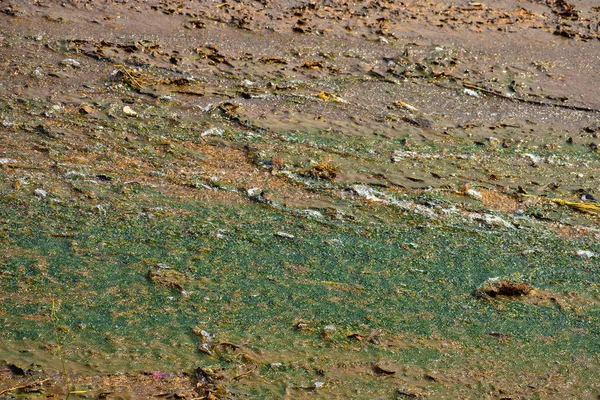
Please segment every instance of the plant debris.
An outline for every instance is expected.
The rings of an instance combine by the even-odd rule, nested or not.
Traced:
[[[174,288],[183,293],[185,292],[183,285],[188,281],[188,278],[183,274],[168,267],[163,267],[161,263],[159,265],[149,270],[147,275],[150,280],[162,286],[170,288]]]

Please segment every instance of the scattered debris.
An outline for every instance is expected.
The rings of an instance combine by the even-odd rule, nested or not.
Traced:
[[[324,101],[336,102],[337,103],[345,104],[349,103],[345,100],[332,93],[324,91],[322,91],[316,96],[320,99]]]
[[[159,263],[154,267],[149,270],[147,275],[150,280],[162,286],[176,289],[182,293],[186,293],[184,289],[183,284],[187,282],[188,278],[183,274],[169,267],[164,264]]]
[[[306,171],[302,173],[302,175],[317,179],[322,179],[331,181],[335,179],[337,175],[338,171],[336,166],[328,162],[322,162],[313,166]]]

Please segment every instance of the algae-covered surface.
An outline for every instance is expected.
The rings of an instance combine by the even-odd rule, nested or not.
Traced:
[[[600,394],[600,205],[596,201],[600,173],[599,10],[594,1],[404,2],[223,1],[219,2],[151,1],[80,2],[4,1],[0,11],[0,398],[376,399],[596,399]]]

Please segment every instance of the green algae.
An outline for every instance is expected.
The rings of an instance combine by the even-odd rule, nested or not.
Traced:
[[[1,217],[10,232],[5,233],[1,268],[3,301],[1,338],[16,350],[23,342],[51,345],[53,327],[49,317],[52,297],[56,300],[63,340],[61,344],[67,360],[91,365],[102,370],[146,370],[154,367],[178,371],[216,361],[196,350],[198,343],[190,328],[197,325],[223,341],[244,343],[274,361],[280,353],[285,361],[312,365],[311,357],[329,357],[322,364],[330,368],[341,361],[337,354],[356,347],[348,337],[353,334],[381,330],[383,336],[402,337],[403,351],[391,351],[381,344],[364,344],[362,349],[345,355],[353,362],[371,363],[384,356],[397,362],[427,368],[441,358],[438,340],[450,340],[475,353],[473,361],[510,359],[507,371],[543,363],[550,359],[565,360],[567,353],[594,358],[600,349],[598,326],[600,315],[598,272],[593,260],[582,260],[573,256],[582,243],[522,229],[517,236],[491,230],[471,231],[436,223],[421,226],[406,216],[388,214],[385,223],[363,224],[296,217],[261,205],[223,206],[171,201],[153,215],[141,204],[128,204],[127,211],[109,208],[100,216],[93,209],[43,201],[3,200]],[[488,278],[515,276],[541,290],[584,295],[571,307],[561,307],[554,303],[534,304],[518,300],[489,303],[476,298],[473,291]],[[162,286],[148,279],[148,271],[160,263],[185,276],[181,290]],[[267,363],[262,366],[268,376],[303,381],[298,369],[270,371]],[[461,351],[449,356],[447,367],[471,368]],[[311,327],[305,332],[292,329],[299,320]],[[218,357],[222,366],[240,363],[227,357]],[[329,324],[336,329],[324,338],[322,331]],[[511,339],[500,345],[493,334]],[[586,244],[586,248],[598,252],[598,244]],[[161,197],[154,192],[152,203]],[[283,230],[289,237],[275,235]]]

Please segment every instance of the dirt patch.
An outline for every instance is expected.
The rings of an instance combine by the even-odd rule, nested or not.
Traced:
[[[490,298],[494,298],[498,296],[505,297],[518,297],[525,296],[531,293],[533,289],[531,285],[521,282],[517,282],[506,280],[499,280],[489,280],[487,281],[475,291],[475,295],[485,299]]]
[[[483,189],[478,191],[481,195],[481,200],[485,207],[494,210],[510,213],[514,213],[518,210],[520,206],[520,202],[513,196],[502,193],[498,191],[494,190]]]

